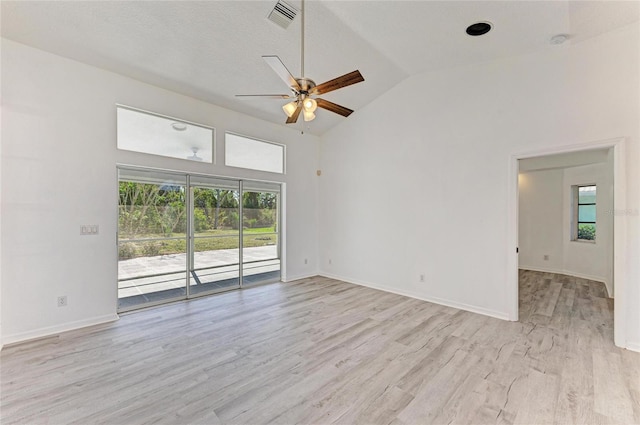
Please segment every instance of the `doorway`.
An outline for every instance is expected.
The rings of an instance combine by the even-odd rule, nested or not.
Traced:
[[[519,197],[519,187],[518,180],[520,168],[520,160],[539,158],[551,155],[570,154],[601,149],[611,149],[613,206],[612,210],[607,212],[613,223],[612,264],[612,286],[615,292],[615,298],[614,321],[614,341],[617,346],[624,347],[626,343],[626,328],[627,308],[625,299],[626,291],[626,271],[624,267],[624,256],[626,241],[625,223],[620,214],[615,211],[623,211],[626,199],[626,179],[624,163],[624,138],[605,141],[520,154],[511,156],[511,161],[509,231],[508,236],[511,243],[508,254],[509,264],[508,307],[510,320],[517,321],[519,317],[518,303],[519,299],[518,287],[519,283],[519,213],[518,209]]]
[[[280,234],[280,184],[126,167],[119,167],[118,240],[118,311],[124,311],[241,288],[245,286],[279,281],[281,277]]]

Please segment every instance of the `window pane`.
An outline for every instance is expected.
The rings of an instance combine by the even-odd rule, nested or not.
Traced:
[[[187,239],[186,196],[185,191],[186,177],[170,173],[151,171],[119,169],[118,259],[118,308],[122,310],[160,301],[181,298],[186,294]]]
[[[583,240],[595,240],[596,232],[596,225],[594,224],[579,224],[578,229],[578,237],[576,238]]]
[[[230,166],[277,173],[284,174],[284,146],[241,136],[230,133],[226,133],[225,138],[225,165]]]
[[[592,203],[596,203],[596,186],[586,186],[578,188],[578,204]]]
[[[279,229],[278,222],[278,193],[263,191],[243,191],[243,284],[248,285],[280,279],[280,264],[278,244]]]
[[[118,149],[158,155],[175,158],[203,162],[212,163],[213,129],[178,120],[155,115],[122,107],[117,107],[117,145]]]
[[[578,205],[578,222],[596,222],[596,205]]]

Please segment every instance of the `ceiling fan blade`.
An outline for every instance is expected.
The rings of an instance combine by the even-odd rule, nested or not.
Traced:
[[[314,95],[319,94],[323,94],[354,84],[364,81],[363,77],[358,70],[357,70],[344,75],[328,81],[316,86],[308,92],[310,94]]]
[[[292,98],[292,96],[285,94],[238,94],[234,96],[237,97],[264,97],[276,99],[288,99]]]
[[[347,117],[354,111],[350,109],[334,103],[320,98],[316,98],[317,106],[343,116]]]
[[[289,124],[296,123],[300,114],[302,110],[302,105],[300,104],[294,112],[291,117],[290,117],[286,120],[286,124]]]
[[[279,57],[274,55],[268,56],[261,56],[267,63],[286,84],[296,90],[301,90],[300,86],[296,80],[282,62]]]

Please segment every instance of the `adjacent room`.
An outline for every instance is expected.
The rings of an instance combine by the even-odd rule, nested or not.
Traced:
[[[384,1],[286,0],[234,1],[1,1],[0,30],[0,421],[4,424],[44,423],[291,424],[475,424],[640,423],[640,1]]]

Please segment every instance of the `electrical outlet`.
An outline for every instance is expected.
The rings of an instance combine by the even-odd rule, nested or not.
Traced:
[[[332,264],[332,260],[330,258],[328,261],[329,266],[330,265]]]
[[[306,258],[305,257],[304,262],[305,265],[308,264],[308,259]]]
[[[57,303],[58,307],[62,307],[67,306],[67,296],[59,296],[57,299]]]
[[[544,262],[545,261],[548,261],[549,259],[549,255],[546,255],[546,253],[543,257]]]
[[[420,282],[424,283],[425,281],[425,276],[424,274],[420,274],[419,279]]]

